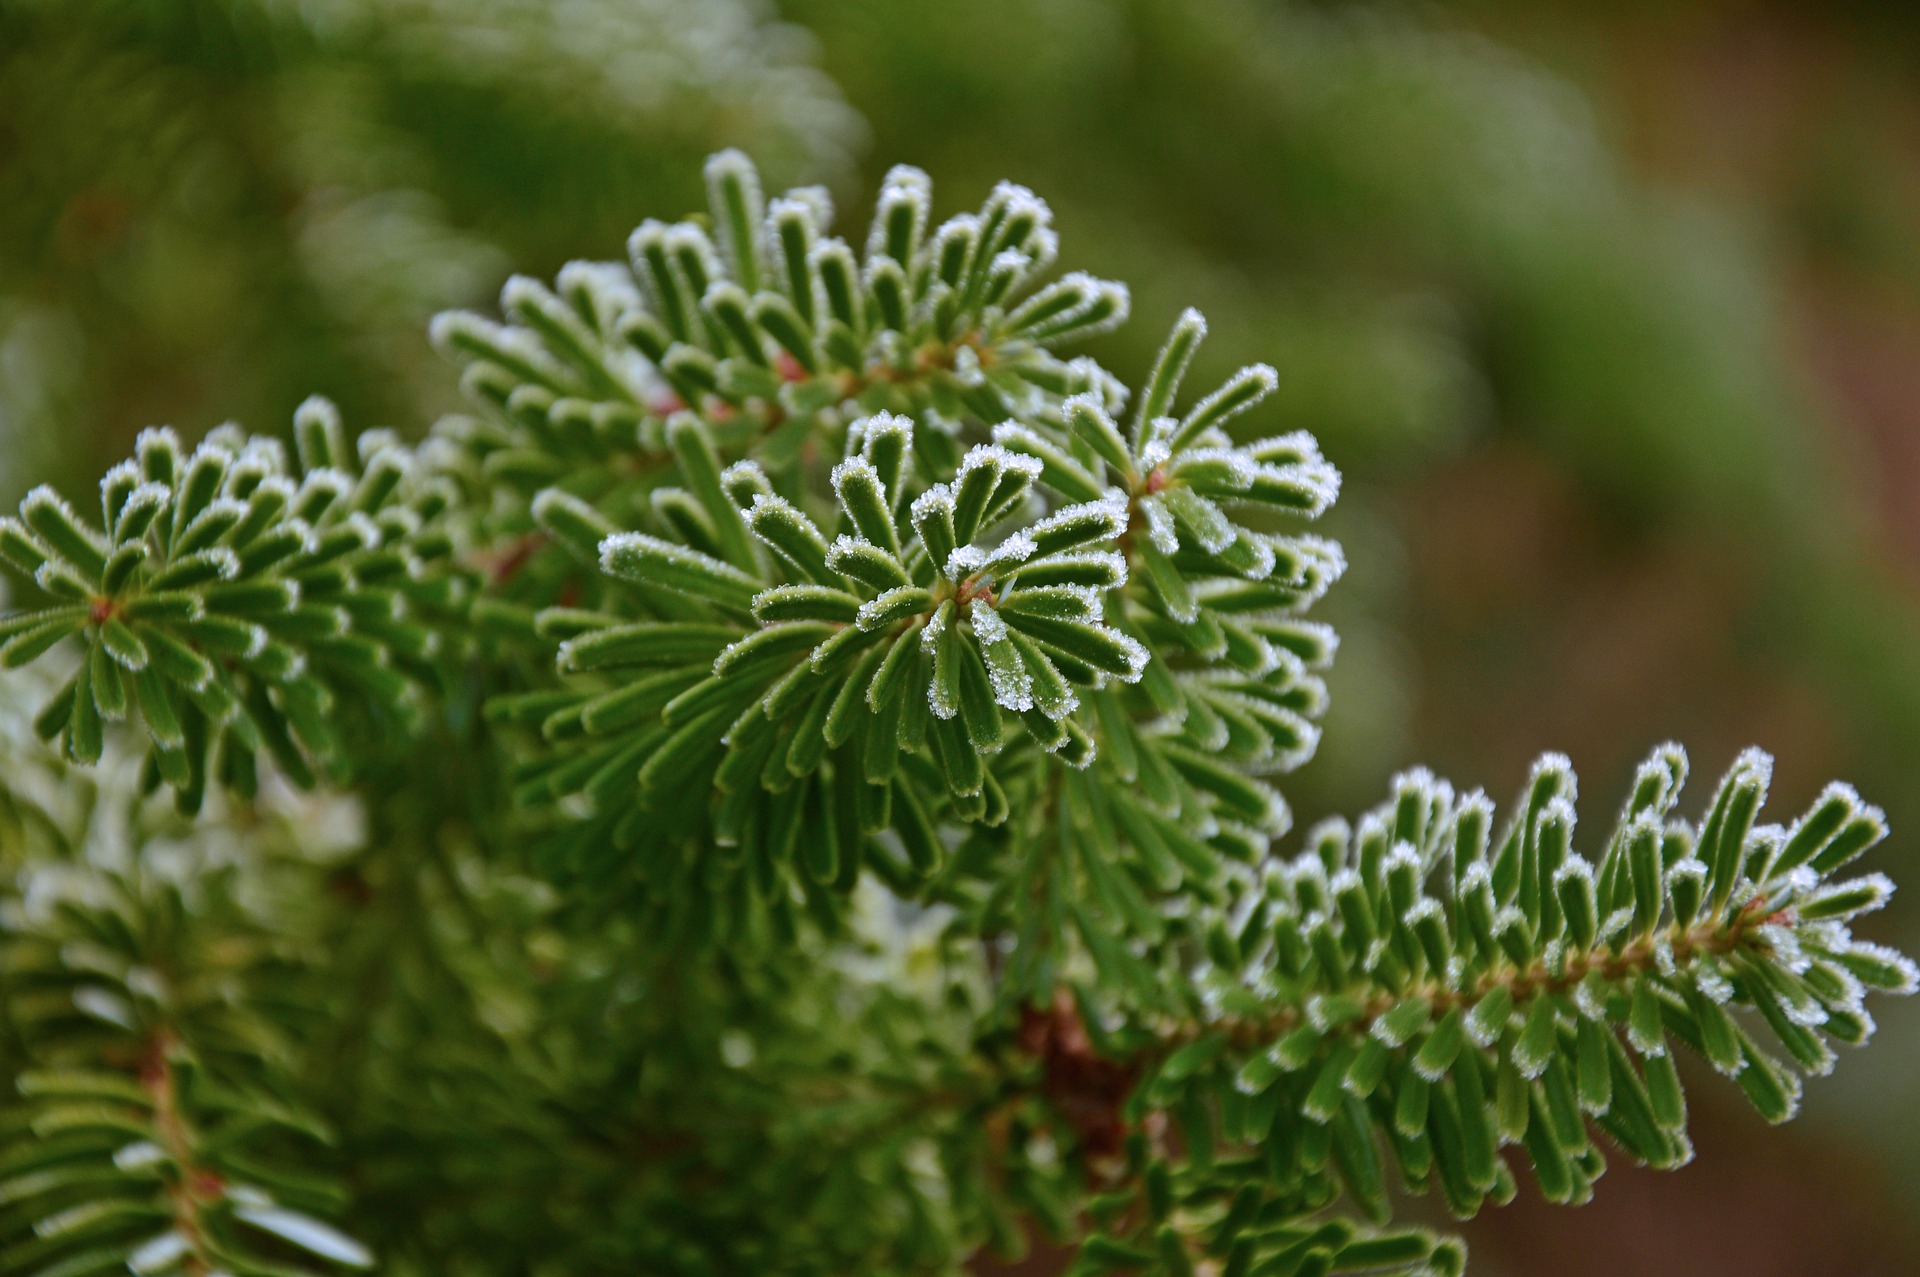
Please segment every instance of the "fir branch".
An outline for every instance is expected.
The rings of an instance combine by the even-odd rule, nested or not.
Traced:
[[[143,431],[136,458],[117,466],[101,481],[101,522],[92,524],[47,487],[28,493],[18,518],[0,518],[0,553],[55,601],[0,620],[0,665],[19,667],[74,636],[85,653],[77,670],[35,721],[44,738],[61,737],[68,758],[90,764],[102,755],[106,723],[135,718],[145,727],[153,773],[174,787],[184,810],[196,809],[211,778],[253,794],[262,752],[297,783],[313,784],[316,764],[337,769],[348,762],[341,744],[342,719],[374,717],[406,725],[418,716],[421,685],[431,685],[447,628],[440,622],[467,594],[445,518],[454,496],[447,486],[413,474],[412,456],[384,431],[362,435],[356,459],[332,404],[314,398],[296,413],[299,465],[274,441],[224,428],[188,454],[170,429]]]
[[[1769,762],[1754,750],[1741,757],[1698,823],[1672,816],[1686,769],[1683,753],[1669,745],[1649,760],[1598,864],[1573,851],[1572,774],[1561,757],[1541,760],[1504,837],[1489,840],[1491,806],[1418,772],[1401,778],[1393,798],[1351,830],[1336,821],[1309,834],[1307,851],[1248,880],[1238,900],[1197,920],[1189,934],[1208,964],[1194,973],[1197,1018],[1153,1031],[1155,1068],[1135,1096],[1135,1118],[1148,1109],[1180,1112],[1189,1152],[1201,1141],[1257,1149],[1274,1181],[1325,1200],[1342,1189],[1360,1209],[1384,1219],[1387,1158],[1408,1188],[1437,1190],[1461,1216],[1512,1193],[1512,1175],[1496,1151],[1515,1146],[1551,1200],[1584,1201],[1605,1164],[1587,1123],[1639,1163],[1674,1167],[1692,1157],[1674,1051],[1682,1043],[1732,1078],[1768,1120],[1785,1121],[1798,1105],[1799,1074],[1829,1071],[1835,1045],[1862,1045],[1874,1026],[1862,1003],[1867,992],[1912,993],[1917,971],[1911,960],[1851,934],[1851,920],[1882,905],[1890,888],[1882,876],[1836,877],[1885,831],[1879,813],[1836,785],[1790,828],[1756,824]],[[1753,1011],[1788,1059],[1767,1053],[1735,1008]]]
[[[112,864],[123,823],[158,834],[145,816],[128,816],[124,763],[122,781],[79,835],[76,859],[28,867],[19,898],[9,902],[3,931],[7,1016],[27,1055],[13,1082],[19,1098],[0,1103],[0,1122],[20,1136],[0,1159],[0,1259],[8,1271],[42,1275],[120,1271],[205,1277],[217,1273],[314,1273],[371,1267],[367,1249],[321,1220],[344,1204],[339,1186],[316,1169],[332,1134],[288,1096],[290,1041],[259,1004],[273,987],[284,998],[289,942],[267,934],[237,901],[236,872],[195,855],[175,877],[141,864]]]

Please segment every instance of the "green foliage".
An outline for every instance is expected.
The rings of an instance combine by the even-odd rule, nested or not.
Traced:
[[[278,1274],[369,1268],[368,1252],[328,1223],[346,1203],[331,1149],[335,1138],[290,1086],[299,1019],[285,1005],[304,991],[302,937],[270,923],[274,898],[313,886],[297,859],[292,821],[316,813],[270,808],[196,826],[139,798],[129,759],[110,760],[99,782],[63,774],[59,764],[18,747],[6,751],[13,768],[39,768],[52,809],[37,805],[28,777],[13,773],[14,801],[36,807],[31,837],[15,850],[38,852],[19,869],[0,919],[0,959],[7,973],[0,1019],[0,1054],[19,1098],[5,1110],[0,1169],[0,1260],[9,1272],[56,1274],[104,1272]]]
[[[1744,754],[1696,825],[1675,817],[1685,757],[1657,752],[1596,861],[1576,853],[1571,766],[1545,758],[1497,840],[1488,803],[1415,772],[1356,827],[1321,825],[1291,861],[1274,853],[1291,820],[1275,779],[1313,754],[1334,636],[1306,615],[1344,568],[1338,547],[1301,529],[1334,501],[1340,478],[1303,432],[1263,437],[1242,422],[1278,381],[1258,365],[1195,397],[1182,386],[1205,323],[1185,312],[1136,391],[1064,345],[1122,321],[1127,290],[1077,273],[1049,276],[1057,249],[1047,206],[1015,185],[936,225],[924,173],[894,169],[857,252],[815,188],[765,201],[753,166],[733,151],[708,162],[709,215],[635,231],[626,263],[578,263],[502,290],[503,321],[452,313],[433,326],[473,405],[412,451],[373,431],[350,448],[331,409],[312,402],[295,419],[299,457],[225,429],[190,455],[159,431],[105,481],[99,527],[43,488],[0,526],[0,548],[54,600],[4,621],[9,666],[79,648],[79,666],[34,722],[76,764],[134,743],[198,819],[184,837],[239,830],[242,853],[163,875],[165,841],[132,806],[117,860],[53,840],[18,864],[18,958],[8,967],[21,1124],[39,1131],[73,1087],[115,1085],[112,1121],[72,1153],[77,1179],[16,1189],[30,1263],[267,1272],[282,1245],[351,1265],[364,1251],[306,1216],[333,1199],[247,1167],[299,1163],[308,1107],[333,1118],[372,1239],[400,1271],[951,1271],[983,1243],[1017,1253],[1029,1228],[1079,1242],[1079,1271],[1459,1273],[1459,1243],[1389,1226],[1389,1172],[1465,1216],[1514,1192],[1507,1147],[1555,1200],[1582,1200],[1605,1165],[1596,1136],[1650,1166],[1688,1158],[1675,1043],[1705,1055],[1775,1121],[1792,1113],[1798,1081],[1870,1034],[1866,991],[1912,992],[1913,965],[1847,929],[1890,885],[1834,876],[1883,833],[1880,813],[1835,786],[1790,830],[1757,823],[1770,764]],[[375,824],[344,866],[258,827],[273,778],[353,781]],[[33,756],[5,811],[22,830],[62,827],[34,816]],[[138,1135],[163,1150],[163,1190],[114,1140]],[[73,868],[94,886],[54,908],[39,876]],[[1776,1060],[1728,1007],[1750,1008],[1791,1063]],[[533,1193],[548,1213],[503,1219],[500,1204]]]
[[[98,761],[106,722],[137,716],[152,746],[152,769],[178,790],[184,810],[196,808],[213,767],[219,779],[249,797],[257,787],[257,756],[263,748],[299,784],[313,783],[312,760],[340,765],[339,702],[377,722],[415,714],[415,681],[428,675],[442,636],[421,614],[451,608],[461,600],[465,583],[451,565],[455,545],[441,521],[455,495],[447,483],[411,482],[411,455],[385,431],[362,434],[356,462],[331,403],[310,399],[295,417],[300,465],[293,467],[277,441],[220,430],[188,455],[170,429],[143,432],[136,459],[115,467],[101,482],[101,522],[87,521],[49,488],[37,488],[22,502],[19,519],[0,519],[0,553],[57,601],[5,619],[0,664],[11,668],[33,660],[69,636],[81,635],[86,653],[67,687],[55,694],[35,724],[44,736],[60,735],[70,760]]]
[[[1338,820],[1309,831],[1304,851],[1249,878],[1232,906],[1196,916],[1191,941],[1206,965],[1168,970],[1190,1010],[1170,1039],[1132,1030],[1159,1061],[1133,1102],[1181,1115],[1188,1160],[1171,1171],[1197,1204],[1228,1200],[1246,1179],[1289,1191],[1304,1209],[1341,1195],[1372,1219],[1388,1217],[1390,1170],[1408,1190],[1437,1192],[1460,1217],[1515,1193],[1514,1171],[1498,1152],[1511,1146],[1551,1201],[1584,1202],[1607,1163],[1595,1135],[1647,1166],[1678,1167],[1692,1158],[1677,1060],[1682,1045],[1731,1079],[1768,1121],[1786,1121],[1799,1105],[1800,1075],[1829,1072],[1836,1046],[1859,1046],[1873,1033],[1865,994],[1914,992],[1913,962],[1851,933],[1851,921],[1883,905],[1892,887],[1882,875],[1838,876],[1886,831],[1879,813],[1836,784],[1790,827],[1757,823],[1772,761],[1755,750],[1740,757],[1697,822],[1674,815],[1686,773],[1685,753],[1668,745],[1646,762],[1597,861],[1575,850],[1574,776],[1564,757],[1541,759],[1497,839],[1491,804],[1417,771],[1398,778],[1392,798],[1350,827]]]

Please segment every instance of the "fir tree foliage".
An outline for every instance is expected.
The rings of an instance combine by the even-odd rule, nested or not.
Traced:
[[[1278,375],[1256,365],[1196,395],[1184,377],[1206,324],[1187,311],[1136,388],[1062,348],[1126,318],[1123,286],[1052,268],[1058,247],[1044,202],[1004,184],[978,210],[935,222],[927,176],[895,168],[858,243],[834,235],[831,200],[815,188],[768,200],[743,155],[713,157],[705,216],[638,228],[623,263],[580,263],[503,289],[500,320],[450,313],[433,326],[474,406],[412,448],[377,430],[352,441],[322,401],[296,414],[294,451],[225,426],[192,452],[158,429],[104,479],[97,522],[42,488],[0,525],[0,550],[49,597],[1,622],[0,663],[73,662],[32,723],[57,748],[7,785],[22,843],[45,841],[28,777],[130,750],[175,793],[186,838],[243,827],[254,851],[234,862],[169,862],[134,798],[98,818],[125,830],[118,859],[55,845],[18,856],[7,981],[14,1124],[39,1138],[0,1163],[0,1226],[27,1272],[278,1272],[367,1265],[370,1250],[335,1229],[338,1195],[306,1167],[327,1129],[301,1105],[303,1021],[276,1002],[326,984],[331,960],[243,885],[279,862],[256,816],[279,783],[356,782],[401,852],[381,870],[465,921],[392,943],[443,982],[491,1008],[457,1049],[420,1031],[418,1007],[364,1036],[374,1095],[345,1101],[342,1148],[403,1271],[502,1271],[512,1260],[444,1238],[504,1235],[477,1207],[435,1206],[426,1234],[406,1234],[408,1186],[508,1174],[474,1147],[508,1148],[580,1217],[621,1221],[579,1255],[695,1271],[950,1271],[982,1243],[1017,1252],[1029,1227],[1079,1240],[1079,1272],[1459,1273],[1460,1244],[1390,1223],[1393,1191],[1434,1192],[1459,1216],[1512,1196],[1522,1166],[1554,1201],[1584,1201],[1613,1149],[1655,1167],[1689,1159],[1678,1049],[1700,1054],[1773,1121],[1792,1115],[1800,1082],[1872,1033],[1865,994],[1914,990],[1914,965],[1850,932],[1892,889],[1880,875],[1841,876],[1885,832],[1879,812],[1836,785],[1789,827],[1759,823],[1771,763],[1742,754],[1695,821],[1678,814],[1686,756],[1669,745],[1648,760],[1606,841],[1576,851],[1575,777],[1565,758],[1543,758],[1499,832],[1492,803],[1415,771],[1356,825],[1318,825],[1291,860],[1275,851],[1291,820],[1275,779],[1313,754],[1334,635],[1306,615],[1344,568],[1339,548],[1305,529],[1336,498],[1340,477],[1305,433],[1265,437],[1245,422]],[[587,1124],[637,1123],[642,1174],[554,1118],[598,1095]],[[509,974],[507,935],[555,953],[536,996]],[[580,939],[534,941],[514,900],[535,897]],[[682,1062],[638,1089],[615,1086],[627,1056]],[[449,799],[429,778],[453,764],[482,779]],[[472,829],[472,850],[452,868],[441,825]],[[41,887],[45,861],[79,874],[84,892]],[[633,973],[668,1012],[637,1004],[613,974]],[[601,1056],[562,1046],[597,1024]]]
[[[332,405],[316,398],[296,413],[297,466],[276,440],[222,428],[189,453],[169,428],[143,432],[135,458],[113,468],[101,481],[99,521],[85,518],[48,487],[29,492],[17,518],[0,519],[0,553],[51,597],[50,606],[12,614],[1,625],[0,665],[14,667],[32,660],[71,635],[82,635],[87,653],[67,687],[50,700],[37,725],[46,736],[58,733],[70,760],[98,761],[105,723],[137,714],[151,743],[151,766],[194,809],[206,787],[210,768],[244,794],[257,787],[257,756],[264,748],[298,782],[312,784],[314,764],[338,761],[335,705],[344,697],[356,707],[403,718],[415,711],[415,685],[439,650],[441,633],[421,613],[459,602],[463,581],[446,567],[454,546],[440,521],[455,496],[446,483],[411,483],[411,456],[387,431],[361,434],[356,457]]]
[[[332,800],[295,804],[283,790],[238,825],[230,819],[190,822],[140,793],[138,760],[113,749],[95,777],[73,774],[64,760],[15,740],[0,749],[9,768],[11,890],[0,911],[0,956],[7,972],[0,1016],[0,1055],[19,1100],[6,1108],[0,1156],[0,1264],[18,1273],[335,1273],[370,1268],[371,1254],[334,1224],[346,1201],[328,1128],[292,1087],[300,1015],[262,1015],[262,1004],[300,1001],[312,955],[284,924],[290,894],[313,889],[295,826]]]

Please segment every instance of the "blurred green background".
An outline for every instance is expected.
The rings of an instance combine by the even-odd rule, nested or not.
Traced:
[[[1920,880],[1920,21],[1904,6],[1723,0],[1463,0],[1447,5],[1148,0],[650,0],[0,0],[0,501],[47,477],[80,493],[143,425],[170,421],[193,435],[230,416],[267,429],[315,390],[339,399],[355,423],[421,430],[453,395],[422,334],[434,309],[485,302],[511,268],[545,275],[573,256],[615,257],[634,222],[696,205],[701,156],[729,143],[752,150],[772,183],[822,182],[856,208],[892,162],[921,164],[948,210],[972,205],[1003,176],[1030,185],[1056,205],[1066,264],[1132,282],[1135,319],[1094,353],[1131,380],[1184,304],[1213,321],[1202,377],[1264,359],[1282,374],[1260,428],[1311,428],[1349,477],[1333,526],[1352,564],[1330,607],[1344,637],[1324,750],[1291,786],[1302,819],[1372,803],[1391,771],[1416,762],[1506,797],[1539,750],[1566,750],[1589,779],[1588,842],[1646,747],[1678,738],[1710,774],[1750,740],[1777,754],[1776,800],[1788,809],[1843,775],[1888,809],[1897,833],[1880,867]],[[1913,1274],[1920,1260],[1920,1007],[1889,1007],[1879,1045],[1809,1089],[1806,1122],[1773,1133],[1716,1086],[1697,1090],[1699,1164],[1670,1177],[1618,1170],[1580,1212],[1520,1202],[1469,1226],[1478,1273]],[[1880,924],[1884,939],[1920,939],[1920,908],[1905,899]]]

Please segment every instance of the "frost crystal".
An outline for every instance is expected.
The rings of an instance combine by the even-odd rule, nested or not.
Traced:
[[[938,511],[943,510],[950,514],[953,509],[953,492],[947,484],[933,485],[915,498],[910,507],[913,520],[917,526]]]
[[[998,570],[1004,571],[1031,558],[1037,548],[1026,530],[1019,530],[1006,537],[992,552],[991,561]]]
[[[1710,958],[1701,961],[1695,968],[1695,983],[1700,992],[1716,1004],[1725,1005],[1732,1001],[1735,995],[1734,986],[1723,972],[1717,959]]]
[[[988,467],[1025,476],[1029,479],[1038,479],[1044,464],[1036,457],[1012,450],[997,441],[972,445],[963,459],[959,472],[961,477],[978,468]]]
[[[1185,450],[1175,473],[1182,476],[1190,467],[1207,469],[1210,482],[1219,481],[1237,489],[1244,489],[1250,486],[1261,469],[1255,465],[1243,449],[1228,447],[1206,447]]]
[[[974,545],[969,545],[956,547],[948,557],[944,570],[945,576],[951,580],[958,581],[965,579],[985,566],[989,558],[985,551]]]
[[[905,445],[911,443],[914,427],[913,419],[902,415],[882,411],[854,423],[853,430],[858,432],[862,450],[870,456],[875,443],[881,438],[891,435],[899,436]]]
[[[1150,497],[1139,502],[1139,507],[1146,520],[1148,536],[1155,548],[1165,555],[1175,554],[1179,547],[1179,539],[1173,515],[1158,498]]]
[[[830,474],[831,485],[837,497],[841,497],[846,480],[850,475],[861,474],[873,477],[877,484],[878,474],[865,456],[852,456],[836,464]]]
[[[994,609],[976,604],[971,610],[971,622],[976,637],[984,649],[986,670],[996,703],[1012,712],[1023,713],[1034,708],[1032,679],[1018,655],[1007,643],[1009,636],[1008,627]]]

